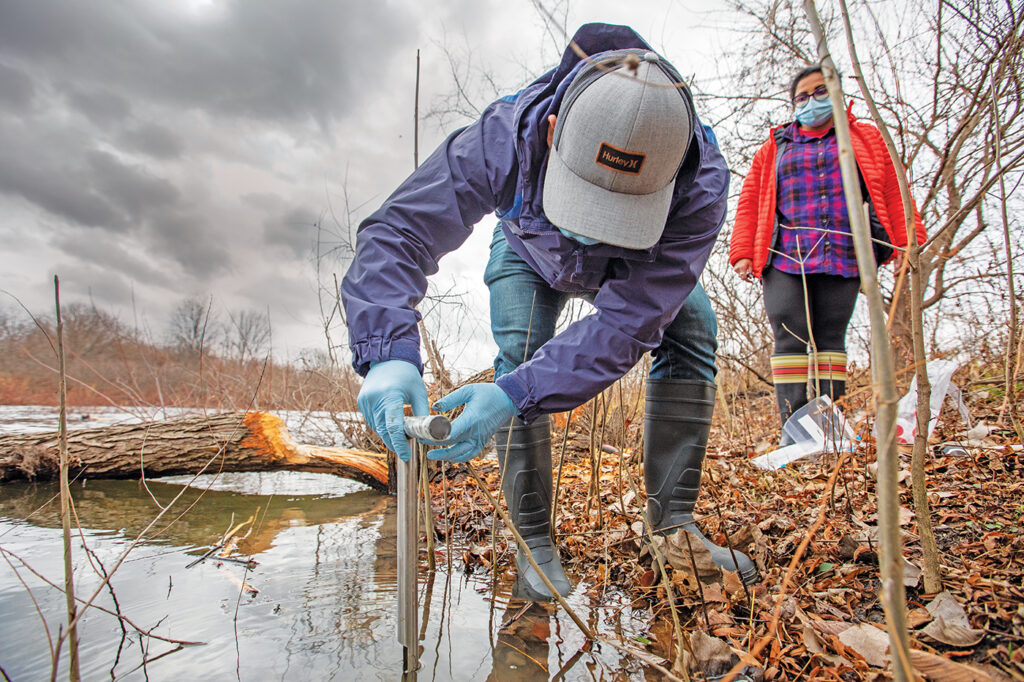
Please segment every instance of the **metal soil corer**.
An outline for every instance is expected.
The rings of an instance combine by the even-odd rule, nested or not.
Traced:
[[[398,569],[398,641],[403,645],[403,671],[404,679],[415,679],[415,672],[419,666],[417,580],[418,541],[419,533],[417,519],[417,496],[419,476],[419,464],[417,440],[437,442],[447,438],[451,430],[451,424],[447,417],[441,415],[405,417],[404,428],[412,455],[408,462],[397,461],[398,496],[397,541]]]

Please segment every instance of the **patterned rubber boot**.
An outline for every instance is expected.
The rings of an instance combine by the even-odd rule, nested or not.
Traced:
[[[771,363],[774,385],[780,417],[780,430],[792,414],[808,402],[807,391],[809,357],[805,354],[772,355]],[[792,440],[783,429],[779,447],[783,447],[793,444]]]
[[[845,351],[818,351],[817,376],[819,381],[820,395],[828,395],[834,404],[845,396],[847,375],[846,367],[847,357]],[[842,430],[837,422],[833,422],[831,432],[825,435],[832,440],[835,452],[853,445],[846,440],[846,435]]]

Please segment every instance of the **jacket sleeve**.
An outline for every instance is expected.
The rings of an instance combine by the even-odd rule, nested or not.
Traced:
[[[729,263],[733,265],[740,260],[745,258],[754,259],[754,246],[761,200],[760,193],[763,182],[763,174],[768,145],[764,144],[755,154],[749,171],[744,180],[738,201],[730,240]]]
[[[439,257],[461,246],[481,217],[494,210],[514,188],[515,168],[512,101],[506,98],[489,106],[476,123],[453,134],[371,215],[359,225],[354,260],[342,282],[341,291],[355,370],[364,376],[373,362],[400,358],[422,368],[417,324],[421,315],[414,309],[426,292],[428,276],[437,272]]]
[[[595,312],[573,324],[543,345],[530,360],[495,381],[511,398],[527,422],[542,414],[569,410],[576,407],[606,388],[632,368],[644,354],[660,346],[665,329],[672,323],[702,272],[725,217],[729,173],[716,149],[720,164],[708,169],[711,175],[699,176],[694,183],[701,188],[693,198],[671,216],[655,259],[650,261],[620,259],[594,299]]]

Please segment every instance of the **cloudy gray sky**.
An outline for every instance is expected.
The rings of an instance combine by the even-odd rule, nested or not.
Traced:
[[[421,112],[441,108],[454,87],[446,50],[456,55],[478,104],[488,96],[480,74],[487,71],[500,87],[513,88],[553,63],[556,43],[530,0],[395,0],[374,2],[350,0],[201,0],[68,3],[54,0],[0,0],[0,286],[38,313],[49,311],[53,274],[60,274],[65,300],[90,300],[130,322],[138,316],[158,338],[164,336],[170,311],[187,295],[211,296],[219,314],[245,309],[270,310],[277,354],[292,357],[304,348],[325,348],[317,298],[316,223],[324,218],[324,249],[330,249],[348,206],[356,220],[377,206],[412,168],[412,112],[415,53],[423,50]],[[607,0],[570,6],[569,27],[596,20],[631,24],[687,73],[699,73],[723,41],[722,18],[693,9],[698,3],[658,0],[636,3]],[[438,290],[463,292],[466,304],[455,361],[465,369],[486,367],[491,350],[486,332],[486,292],[481,281],[491,223],[487,221],[460,252],[448,256],[436,281]],[[459,119],[431,117],[421,124],[421,155],[426,155]],[[344,265],[329,258],[320,262],[324,282]]]

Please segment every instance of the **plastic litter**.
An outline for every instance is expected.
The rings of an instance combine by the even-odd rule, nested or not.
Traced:
[[[929,406],[931,412],[928,431],[929,437],[934,431],[944,400],[947,395],[956,403],[960,414],[965,423],[970,427],[970,417],[959,388],[951,380],[953,374],[960,365],[959,361],[938,359],[928,362],[926,368],[932,387]],[[917,421],[917,385],[915,376],[906,395],[898,401],[896,422],[897,442],[903,444],[912,444],[916,435]]]
[[[793,413],[783,426],[783,432],[793,440],[793,444],[783,447],[751,460],[754,465],[767,470],[779,469],[788,464],[799,459],[828,452],[853,451],[857,439],[841,409],[834,405],[828,396],[820,396]]]

